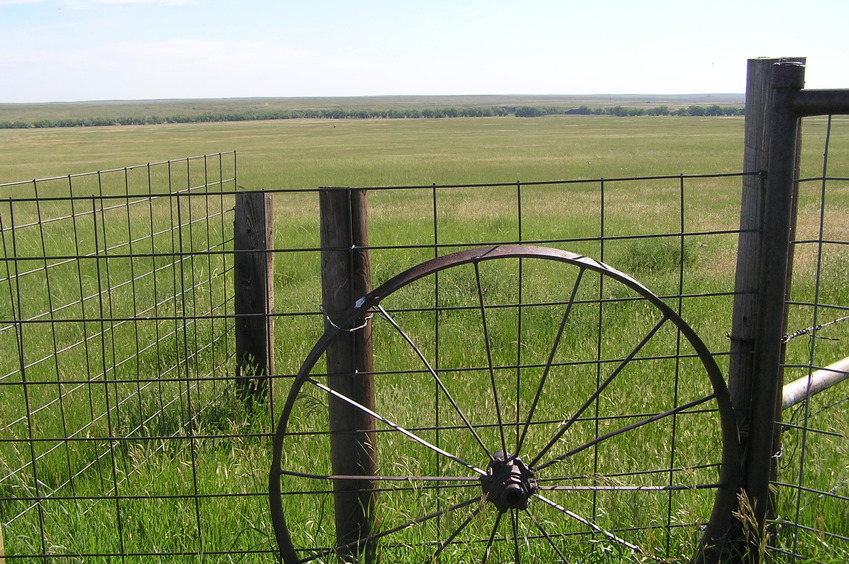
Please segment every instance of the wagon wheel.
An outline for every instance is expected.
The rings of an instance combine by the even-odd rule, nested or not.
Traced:
[[[269,496],[273,523],[282,561],[483,562],[577,561],[583,553],[622,552],[625,558],[656,560],[688,553],[712,558],[732,519],[740,454],[733,413],[723,378],[707,347],[674,310],[634,279],[598,261],[557,249],[522,246],[500,246],[459,252],[422,263],[392,278],[363,298],[316,342],[293,382],[274,437]],[[329,386],[323,353],[342,332],[357,330],[370,321],[374,346],[374,408],[347,397]],[[373,431],[358,434],[378,451],[375,476],[338,475],[332,471],[327,406],[331,401],[344,403],[373,422]],[[353,484],[366,491],[363,511],[369,518],[354,541],[338,541],[334,523],[334,490]]]

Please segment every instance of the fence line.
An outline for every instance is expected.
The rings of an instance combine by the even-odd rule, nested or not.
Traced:
[[[188,409],[193,396],[221,394],[222,389],[207,391],[206,377],[231,364],[232,284],[227,282],[232,264],[232,224],[232,197],[225,195],[235,189],[235,153],[224,153],[121,169],[0,186],[8,198],[0,203],[0,231],[3,241],[4,271],[0,280],[7,297],[0,312],[0,340],[8,354],[0,371],[2,455],[2,524],[6,534],[7,558],[56,552],[51,543],[50,507],[61,507],[66,499],[92,503],[79,517],[108,501],[117,499],[159,447],[139,459],[138,466],[126,465],[128,440],[143,444],[189,432],[197,416]],[[174,167],[180,167],[185,186],[170,194],[158,178],[175,179]],[[19,530],[33,530],[33,549],[21,552]],[[93,476],[101,485],[97,494],[80,486]],[[122,527],[121,512],[110,518]],[[78,195],[88,189],[93,195]]]
[[[243,404],[234,390],[236,326],[233,225],[237,187],[235,154],[225,153],[87,174],[0,185],[0,232],[4,265],[0,275],[0,348],[11,353],[0,359],[0,522],[7,558],[119,559],[127,556],[236,555],[246,560],[274,561],[276,547],[267,514],[269,440],[286,391],[327,319],[319,304],[321,243],[315,219],[319,189],[273,190],[278,231],[267,253],[276,256],[274,330],[269,409]],[[369,250],[375,285],[413,265],[456,250],[506,244],[547,245],[598,258],[643,281],[693,326],[723,368],[737,361],[728,329],[733,300],[750,296],[722,277],[720,263],[734,256],[738,238],[760,234],[758,226],[739,227],[739,182],[763,182],[761,170],[735,174],[678,175],[462,185],[350,188],[369,192]],[[803,371],[806,385],[818,367],[831,365],[845,340],[846,324],[830,323],[846,313],[845,254],[849,239],[840,224],[848,175],[827,142],[822,171],[799,180],[799,207],[807,218],[796,226],[793,292],[784,303],[790,314],[787,331],[804,326],[806,338],[785,339],[784,373]],[[846,476],[820,476],[822,470],[841,467],[846,444],[839,407],[846,405],[840,391],[832,389],[788,409],[778,471],[778,534],[770,550],[796,558],[847,555]],[[681,557],[678,533],[700,525],[704,514],[684,521],[667,509],[655,556]],[[387,313],[446,315],[469,304],[437,307],[413,303]],[[600,293],[573,303],[623,304],[632,298]],[[643,204],[645,194],[664,202],[636,221],[634,208]],[[643,362],[689,362],[685,353],[649,356]],[[530,311],[538,305],[523,297],[502,306]],[[518,359],[498,365],[499,370],[524,368]],[[594,365],[607,366],[622,359],[598,357]],[[161,529],[149,521],[153,513],[162,517]],[[681,474],[671,464],[657,473]]]
[[[721,249],[739,235],[739,230],[728,228],[736,223],[736,205],[718,212],[713,198],[709,206],[721,216],[723,211],[731,214],[713,224],[713,229],[697,228],[710,195],[722,192],[730,181],[736,193],[741,175],[667,176],[660,178],[639,178],[621,182],[598,179],[561,183],[539,183],[529,186],[521,182],[474,186],[474,194],[451,187],[421,187],[411,192],[409,188],[341,189],[342,193],[361,190],[369,192],[369,246],[352,250],[370,252],[375,286],[408,267],[453,250],[516,244],[530,245],[544,241],[549,246],[579,251],[586,256],[600,257],[619,268],[655,283],[649,285],[677,302],[678,312],[702,309],[699,302],[712,304],[712,317],[724,311],[730,318],[731,280],[714,280],[698,257],[700,248]],[[689,528],[703,523],[676,523],[676,512],[666,507],[666,525],[658,557],[681,556],[674,548]],[[432,312],[438,317],[461,311],[476,312],[474,305],[431,305],[418,304],[386,309],[391,317]],[[663,198],[663,220],[634,222],[633,204],[644,191],[651,192],[654,202]],[[406,371],[396,367],[375,369],[374,377],[385,385],[392,374],[402,374],[404,379],[421,378],[424,368],[406,367]],[[533,310],[543,305],[513,297],[513,301],[486,306],[495,310]],[[714,351],[726,351],[728,343],[724,333],[705,331]],[[492,367],[499,371],[532,369],[531,361],[512,360]],[[440,433],[445,430],[439,423],[417,422],[416,431]],[[584,366],[606,366],[623,360],[615,355],[585,362]],[[303,499],[303,506],[314,505],[331,486],[319,487],[314,500]],[[492,228],[475,230],[497,211],[499,220]],[[299,429],[294,435],[327,434],[326,428]],[[314,540],[319,551],[336,542],[323,536]],[[601,303],[628,303],[626,296],[605,296]],[[330,468],[319,470],[312,466],[306,471],[312,475],[334,474]],[[400,358],[399,351],[377,351],[377,356]],[[581,307],[599,302],[597,297],[576,302]],[[629,534],[644,532],[641,524],[632,523]],[[469,374],[485,371],[484,365],[467,368]],[[658,473],[680,474],[680,470],[663,467]],[[319,468],[321,456],[310,456],[310,462]],[[390,486],[378,487],[381,495],[394,491]],[[308,351],[291,351],[296,361]],[[439,485],[424,488],[440,496]],[[378,444],[385,439],[386,429],[378,433]],[[442,277],[433,291],[441,294]],[[330,251],[352,251],[344,245]],[[453,369],[435,364],[436,371]],[[293,489],[311,491],[308,484]],[[708,284],[694,282],[704,275]],[[695,323],[703,328],[704,319],[696,318]],[[552,306],[565,306],[563,297]],[[573,535],[592,534],[589,528]],[[278,310],[290,310],[278,302]],[[701,265],[696,275],[693,262]],[[646,487],[643,491],[664,491]]]
[[[238,188],[234,181],[235,156],[224,155],[188,174],[183,172],[204,159],[117,170],[118,183],[109,174],[89,175],[14,186],[17,195],[0,202],[5,269],[0,275],[9,302],[0,313],[0,335],[5,350],[19,351],[17,357],[7,357],[0,378],[4,415],[0,423],[4,466],[0,483],[7,558],[50,554],[92,558],[124,555],[237,554],[267,562],[276,550],[267,515],[267,439],[280,406],[272,401],[272,413],[255,412],[237,400],[232,385],[235,372],[232,219]],[[698,255],[700,246],[732,246],[737,233],[731,211],[718,230],[687,221],[712,191],[727,192],[741,176],[722,174],[462,186],[380,187],[370,191],[372,206],[370,248],[378,281],[419,260],[461,248],[503,242],[541,243],[606,255],[615,261],[625,257],[646,276],[674,273],[686,280],[680,254]],[[271,399],[285,390],[309,338],[323,325],[324,315],[318,307],[319,235],[303,227],[313,221],[308,211],[295,218],[278,210],[278,243],[270,252],[278,256],[274,320],[276,369]],[[664,190],[675,196],[667,210],[677,218],[649,226],[631,222],[626,193]],[[275,208],[310,210],[319,190],[275,190]],[[684,292],[682,301],[715,300],[731,304],[729,283],[708,290]],[[137,533],[145,516],[162,515],[165,528],[141,539]],[[106,534],[86,535],[86,520],[116,523]],[[595,218],[590,226],[572,209],[576,200],[585,200]],[[468,213],[478,217],[485,208],[493,212],[492,220],[480,216],[478,232],[468,233]],[[676,296],[688,283],[675,282],[658,288],[665,295]],[[185,538],[154,544],[176,530],[185,531]],[[556,221],[550,218],[552,198],[562,201]],[[182,189],[205,185],[194,179],[212,175],[208,189]],[[210,514],[222,519],[224,531],[210,525]],[[664,247],[662,265],[648,248]],[[713,347],[721,351],[725,337],[717,337]],[[27,291],[50,284],[50,292]],[[95,197],[81,195],[95,186]]]

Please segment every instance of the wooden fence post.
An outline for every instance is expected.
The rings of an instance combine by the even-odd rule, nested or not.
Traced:
[[[236,194],[234,227],[235,333],[237,365],[236,380],[238,396],[242,398],[259,401],[264,400],[268,390],[268,376],[274,374],[273,341],[274,337],[272,312],[274,300],[273,279],[273,194],[260,192],[241,192]]]
[[[770,512],[769,482],[775,471],[775,457],[778,441],[776,418],[780,416],[783,344],[781,338],[785,330],[785,300],[788,293],[792,259],[790,242],[795,223],[796,187],[795,183],[798,166],[799,119],[790,108],[790,100],[803,87],[805,58],[797,59],[754,59],[749,61],[746,106],[744,172],[757,172],[762,174],[744,177],[734,305],[732,324],[729,375],[729,389],[739,425],[744,456],[741,488],[754,506],[757,523],[764,524]]]
[[[370,266],[368,250],[366,192],[362,190],[322,189],[320,193],[322,293],[326,327],[331,327],[346,310],[350,310],[356,301],[370,291]],[[345,328],[326,349],[328,386],[335,391],[373,410],[374,406],[371,325],[367,318],[354,323],[354,328]],[[331,397],[329,403],[330,434],[333,475],[373,476],[377,473],[375,423],[371,416],[343,401]],[[334,488],[337,546],[349,545],[367,537],[371,529],[374,503],[374,482],[366,478],[358,480],[335,480]],[[365,555],[367,562],[374,546],[355,544],[349,552]]]

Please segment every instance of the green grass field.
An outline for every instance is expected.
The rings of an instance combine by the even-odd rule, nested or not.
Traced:
[[[4,151],[0,159],[0,183],[83,172],[235,149],[240,155],[240,183],[249,188],[295,188],[325,186],[436,184],[634,176],[658,174],[739,172],[742,165],[741,140],[743,123],[741,118],[709,118],[627,119],[597,116],[564,116],[541,118],[493,118],[418,120],[331,120],[201,124],[0,131]]]
[[[226,150],[238,152],[238,184],[251,189],[294,189],[327,186],[388,186],[516,182],[742,172],[743,118],[552,116],[530,119],[512,117],[424,120],[291,121],[0,131],[0,183],[79,173]],[[39,467],[39,484],[25,472],[2,475],[0,497],[32,496],[67,479],[68,468],[81,469],[106,447],[116,464],[99,463],[74,482],[74,502],[48,504],[3,530],[6,555],[56,554],[55,562],[122,560],[112,554],[137,554],[123,561],[144,561],[146,553],[174,553],[164,561],[272,561],[273,540],[265,496],[270,448],[266,434],[273,426],[268,414],[247,412],[225,383],[190,391],[186,396],[206,406],[195,420],[197,439],[180,430],[180,409],[151,422],[140,440],[85,442],[71,456],[49,455]],[[513,187],[445,191],[440,200],[440,244],[514,240],[518,229]],[[523,239],[598,237],[598,182],[569,188],[525,187],[523,194]],[[606,189],[606,235],[675,233],[679,228],[678,182],[672,181],[610,183]],[[655,514],[668,509],[668,502],[623,495],[621,501],[579,499],[574,506],[590,512],[594,506],[622,510],[599,520],[612,530],[650,522],[636,538],[649,552],[685,559],[696,531],[687,525],[710,507],[704,498],[674,502],[671,523],[682,526],[672,538],[650,528]],[[372,246],[432,243],[431,192],[388,191],[371,193]],[[678,294],[679,239],[625,239],[604,244],[605,261],[636,277],[660,295]],[[727,293],[733,287],[736,235],[689,236],[684,242],[685,294]],[[740,181],[709,179],[687,185],[686,231],[705,232],[737,229]],[[811,437],[806,456],[808,470],[816,475],[805,486],[846,496],[846,421],[837,408],[837,416],[817,423],[834,434]],[[278,260],[275,278],[278,311],[315,311],[320,298],[317,255],[296,253]],[[528,358],[543,357],[562,310],[540,307],[527,312],[525,331],[546,336],[538,341],[517,334],[508,309],[493,316],[493,342],[499,342],[497,364],[516,364],[516,341],[526,342]],[[276,195],[277,248],[317,247],[317,197],[308,193]],[[683,315],[715,353],[728,350],[730,297],[686,299]],[[459,312],[450,314],[440,353],[446,365],[484,366],[479,323]],[[280,320],[277,330],[278,372],[293,374],[322,330],[319,317]],[[791,521],[798,506],[804,523],[846,537],[847,504],[811,495],[798,505],[789,491],[780,516]],[[407,425],[427,427],[433,394],[419,404],[408,399],[428,382],[427,374],[393,382],[382,406]],[[846,245],[825,248],[820,295],[826,303],[848,306]],[[646,409],[668,397],[669,381],[644,384],[652,364],[637,371],[611,392],[601,411],[609,415],[635,399],[630,384],[641,387]],[[619,448],[603,463],[629,470],[644,454],[635,446],[658,444],[657,456],[667,458],[668,426],[657,426]],[[617,302],[611,305],[613,323],[600,334],[613,355],[655,318],[641,310],[616,318]],[[849,197],[847,182],[831,182],[825,208],[827,240],[849,241],[845,218]],[[376,283],[432,255],[432,251],[376,250],[372,260]],[[328,543],[326,497],[312,496],[297,519],[298,535],[315,535],[315,543]],[[824,119],[806,121],[802,177],[820,174]],[[849,176],[849,120],[838,118],[831,139],[831,176]],[[809,301],[815,296],[816,257],[808,247],[799,250],[794,300]],[[798,230],[805,237],[815,237],[820,216],[817,183],[802,186]],[[572,547],[588,562],[628,562],[634,556],[601,538]],[[844,561],[846,546],[813,532],[798,552],[819,560]],[[394,472],[411,472],[423,461],[418,445],[382,447]],[[25,434],[9,437],[4,429],[0,453],[4,470],[31,456]],[[380,365],[416,367],[416,357],[390,334],[386,348],[376,350]],[[526,298],[544,301],[557,291],[555,272],[528,272]],[[446,303],[469,305],[476,297],[475,284],[460,276],[443,280]],[[817,349],[829,362],[845,355],[846,323],[829,329]],[[487,286],[487,300],[516,302],[514,265]],[[427,507],[432,491],[402,492],[382,517],[389,524],[418,502]],[[432,313],[408,313],[406,325],[430,354],[435,344],[428,332]],[[701,423],[682,427],[677,436],[693,445],[716,440],[715,429]],[[17,414],[23,409],[19,380],[0,387],[0,402]],[[570,337],[576,356],[593,357],[599,332]],[[68,417],[84,420],[104,398],[96,395],[77,406],[67,405]],[[316,392],[301,416],[304,430],[324,420],[309,420],[328,399]],[[788,348],[788,364],[806,363],[810,341],[799,339]],[[800,439],[793,434],[784,480],[793,484]],[[62,436],[59,421],[48,420],[55,407],[38,417],[45,437]],[[809,409],[814,413],[846,396],[836,389],[818,397]],[[137,424],[132,418],[108,430],[105,420],[92,430],[101,439]],[[600,307],[589,305],[574,316],[594,328]],[[290,456],[307,460],[322,446],[305,441]],[[181,396],[180,382],[160,384],[158,394]],[[596,240],[573,249],[597,257],[602,249]],[[551,397],[586,393],[560,382]],[[549,399],[540,412],[555,420],[561,406]],[[430,289],[408,294],[409,303],[428,302]],[[119,475],[123,498],[103,492]],[[463,405],[477,400],[466,384],[459,387]],[[3,199],[22,195],[27,188],[2,189]],[[423,533],[404,537],[403,544],[429,540]],[[274,396],[285,399],[287,382],[279,381]],[[810,317],[801,311],[790,324],[806,325]],[[526,389],[512,398],[527,410]],[[318,472],[327,462],[312,459],[309,471]],[[34,357],[51,354],[46,338],[43,351],[31,351]],[[53,439],[35,447],[48,449],[62,443]],[[557,512],[540,511],[540,519],[549,522]],[[56,390],[41,385],[45,399]],[[581,291],[597,294],[592,283]],[[657,351],[671,344],[665,337]],[[541,376],[529,370],[530,382]],[[463,443],[457,452],[473,450]]]

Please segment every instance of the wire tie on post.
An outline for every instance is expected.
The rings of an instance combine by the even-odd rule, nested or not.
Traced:
[[[350,328],[345,328],[341,327],[332,321],[328,313],[320,306],[320,310],[326,322],[335,329],[339,331],[343,331],[351,333],[364,329],[366,327],[373,317],[371,313],[365,317],[363,323],[357,326]],[[363,300],[361,298],[358,302]]]

